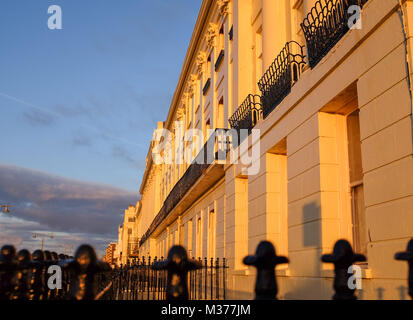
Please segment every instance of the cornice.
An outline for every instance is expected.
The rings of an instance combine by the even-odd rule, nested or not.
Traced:
[[[167,118],[165,122],[165,128],[169,127],[173,119],[173,115],[175,110],[178,106],[178,100],[181,95],[186,88],[186,79],[190,70],[191,63],[195,58],[198,52],[198,45],[201,40],[201,37],[209,15],[213,6],[214,0],[203,0],[201,7],[195,26],[188,49],[186,55],[180,76],[179,80],[172,99],[171,106],[169,110]]]
[[[174,118],[174,114],[179,106],[179,100],[178,100],[186,89],[186,80],[187,76],[190,71],[191,63],[195,57],[202,34],[203,30],[213,6],[214,0],[203,0],[191,38],[187,51],[181,72],[178,83],[176,87],[165,123],[164,128],[169,128]],[[147,157],[148,161],[144,173],[139,191],[142,194],[147,180],[149,171],[152,166],[152,145],[150,145]]]
[[[230,8],[229,4],[231,0],[217,0],[217,3],[221,16],[226,17],[230,12]]]

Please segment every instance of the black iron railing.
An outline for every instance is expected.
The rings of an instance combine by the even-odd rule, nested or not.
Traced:
[[[36,249],[32,254],[24,248],[17,253],[13,245],[3,245],[0,250],[0,301],[9,300],[163,300],[175,287],[185,289],[185,299],[200,300],[225,300],[227,296],[227,275],[228,267],[225,259],[211,258],[197,259],[187,259],[186,250],[182,247],[180,252],[184,260],[179,259],[179,246],[175,246],[170,249],[167,260],[160,260],[142,257],[130,260],[127,265],[112,269],[105,263],[96,259],[96,253],[91,245],[83,245],[78,248],[74,257]],[[274,244],[263,240],[258,246],[255,254],[244,258],[242,263],[257,268],[255,291],[258,300],[276,299],[278,292],[275,269],[276,265],[290,263],[287,257],[276,255]],[[368,257],[354,252],[350,243],[346,240],[337,240],[331,254],[322,254],[321,262],[334,264],[334,300],[356,300],[355,289],[348,285],[355,274],[350,273],[348,268],[358,262],[366,262]],[[413,239],[408,241],[406,250],[395,254],[394,259],[408,263],[407,285],[409,295],[413,300]],[[61,268],[61,279],[52,279],[51,267]],[[177,268],[182,277],[187,277],[183,288],[173,275],[177,275]],[[186,268],[186,272],[182,274],[183,266],[189,263],[197,268]],[[169,288],[167,290],[167,275],[170,271]],[[403,301],[405,295],[398,289]],[[307,293],[311,294],[311,288],[307,288]],[[159,269],[159,264],[167,267]]]
[[[230,126],[238,132],[238,136],[240,137],[240,130],[245,129],[243,130],[248,130],[248,136],[250,133],[254,126],[261,120],[262,116],[261,102],[261,98],[259,95],[255,95],[249,94],[240,106],[234,113],[229,120]]]
[[[259,88],[262,93],[262,109],[263,117],[266,118],[282,101],[291,91],[292,86],[298,81],[305,65],[305,58],[304,47],[294,41],[289,41],[285,46],[265,73],[258,83]]]
[[[216,129],[211,135],[207,142],[198,154],[195,159],[188,168],[182,177],[175,185],[169,194],[159,212],[154,219],[149,228],[140,240],[140,247],[144,243],[161,223],[181,200],[202,175],[215,160],[222,160],[226,157],[229,146],[226,137],[227,129]]]
[[[126,265],[116,270],[116,275],[113,281],[114,285],[114,294],[113,298],[117,300],[165,300],[166,295],[167,277],[167,270],[156,270],[152,269],[153,264],[159,260],[155,257],[154,259],[142,257],[141,259],[134,259]],[[225,300],[227,295],[226,289],[227,273],[228,266],[226,264],[226,259],[217,259],[197,258],[202,265],[202,269],[195,270],[188,272],[188,284],[189,298],[192,300]]]
[[[350,29],[349,26],[349,21],[354,13],[348,11],[350,7],[356,5],[363,7],[367,0],[318,0],[301,25],[303,31],[306,39],[308,59],[310,67],[314,68]]]
[[[37,250],[32,254],[27,250],[21,250],[16,254],[16,250],[11,246],[3,246],[0,253],[0,300],[72,300],[77,299],[82,300],[86,299],[103,300],[113,299],[114,293],[112,284],[115,274],[108,264],[101,261],[94,261],[90,259],[89,267],[83,265],[84,269],[82,269],[75,258],[66,256],[62,254],[59,255],[45,251]],[[61,277],[57,277],[56,270],[60,270]],[[57,286],[51,288],[51,283]],[[53,275],[54,279],[50,279]]]

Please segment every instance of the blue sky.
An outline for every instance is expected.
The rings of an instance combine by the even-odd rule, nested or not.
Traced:
[[[52,225],[34,213],[32,217],[27,212],[27,202],[33,203],[37,196],[42,198],[42,194],[32,195],[32,200],[16,196],[15,191],[24,186],[26,176],[44,179],[38,183],[45,186],[51,178],[58,185],[59,178],[69,188],[68,193],[73,194],[73,186],[89,184],[88,190],[90,199],[94,198],[93,189],[109,188],[111,195],[118,195],[114,207],[109,204],[107,209],[99,208],[99,214],[120,217],[119,196],[125,201],[125,206],[136,201],[150,139],[157,122],[165,120],[176,85],[202,0],[104,0],[56,0],[52,1],[36,0],[1,0],[0,5],[0,38],[2,44],[0,50],[0,116],[2,132],[0,140],[0,175],[14,178],[0,180],[0,201],[14,205],[13,219],[21,219],[30,224],[38,222],[37,228],[59,232],[66,232],[57,222]],[[47,23],[49,16],[46,9],[53,4],[61,6],[63,13],[63,30],[48,30]],[[92,229],[97,238],[110,234],[106,225],[100,234],[97,228]],[[87,230],[73,226],[70,232],[78,232],[87,238]],[[25,236],[10,232],[10,236],[26,239],[30,231],[26,231]],[[62,212],[70,212],[72,203],[60,202],[68,207],[62,208]],[[116,219],[113,226],[113,237],[117,232]],[[0,220],[0,226],[6,224],[4,215]]]

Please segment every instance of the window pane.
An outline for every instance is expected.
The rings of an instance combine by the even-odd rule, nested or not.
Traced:
[[[364,191],[363,184],[354,188],[353,189],[353,207],[354,213],[353,213],[355,237],[355,250],[359,253],[367,254],[367,250],[368,236],[367,232],[366,225],[364,198]]]

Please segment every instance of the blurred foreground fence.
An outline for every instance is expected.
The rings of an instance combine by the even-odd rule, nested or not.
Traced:
[[[37,250],[32,254],[27,250],[23,249],[16,254],[15,247],[8,245],[4,245],[0,251],[0,300],[60,300],[64,299],[75,300],[111,299],[114,296],[112,279],[115,274],[108,264],[97,260],[94,249],[88,245],[83,245],[78,248],[75,257],[71,257],[53,252]]]
[[[13,246],[6,245],[0,249],[0,300],[165,300],[167,295],[167,270],[158,270],[153,266],[167,260],[162,260],[147,258],[135,259],[126,265],[113,269],[108,264],[98,260],[92,247],[87,245],[81,246],[77,251],[75,257],[71,257],[53,252],[37,250],[32,253],[24,249],[17,252]],[[226,299],[226,290],[227,268],[225,259],[210,259],[196,260],[201,268],[189,271],[187,277],[189,299],[198,300],[206,299],[215,300],[221,300]]]
[[[181,246],[173,246],[169,251],[167,259],[151,259],[151,257],[133,260],[125,266],[113,269],[107,263],[97,260],[95,250],[90,245],[83,245],[78,248],[74,257],[59,255],[53,252],[37,250],[32,254],[24,249],[16,253],[14,246],[6,245],[0,249],[0,300],[166,300],[225,300],[227,296],[227,265],[225,259],[189,259],[185,248]],[[288,257],[278,256],[273,243],[263,240],[258,246],[255,254],[244,258],[242,263],[256,268],[255,300],[277,300],[278,289],[275,268],[279,264],[289,264]],[[321,255],[321,262],[334,264],[334,300],[353,300],[357,299],[353,276],[354,263],[367,261],[367,256],[354,252],[350,243],[344,239],[336,241],[332,253]],[[394,259],[408,263],[408,293],[413,299],[413,239],[411,239],[405,251],[395,253]]]

